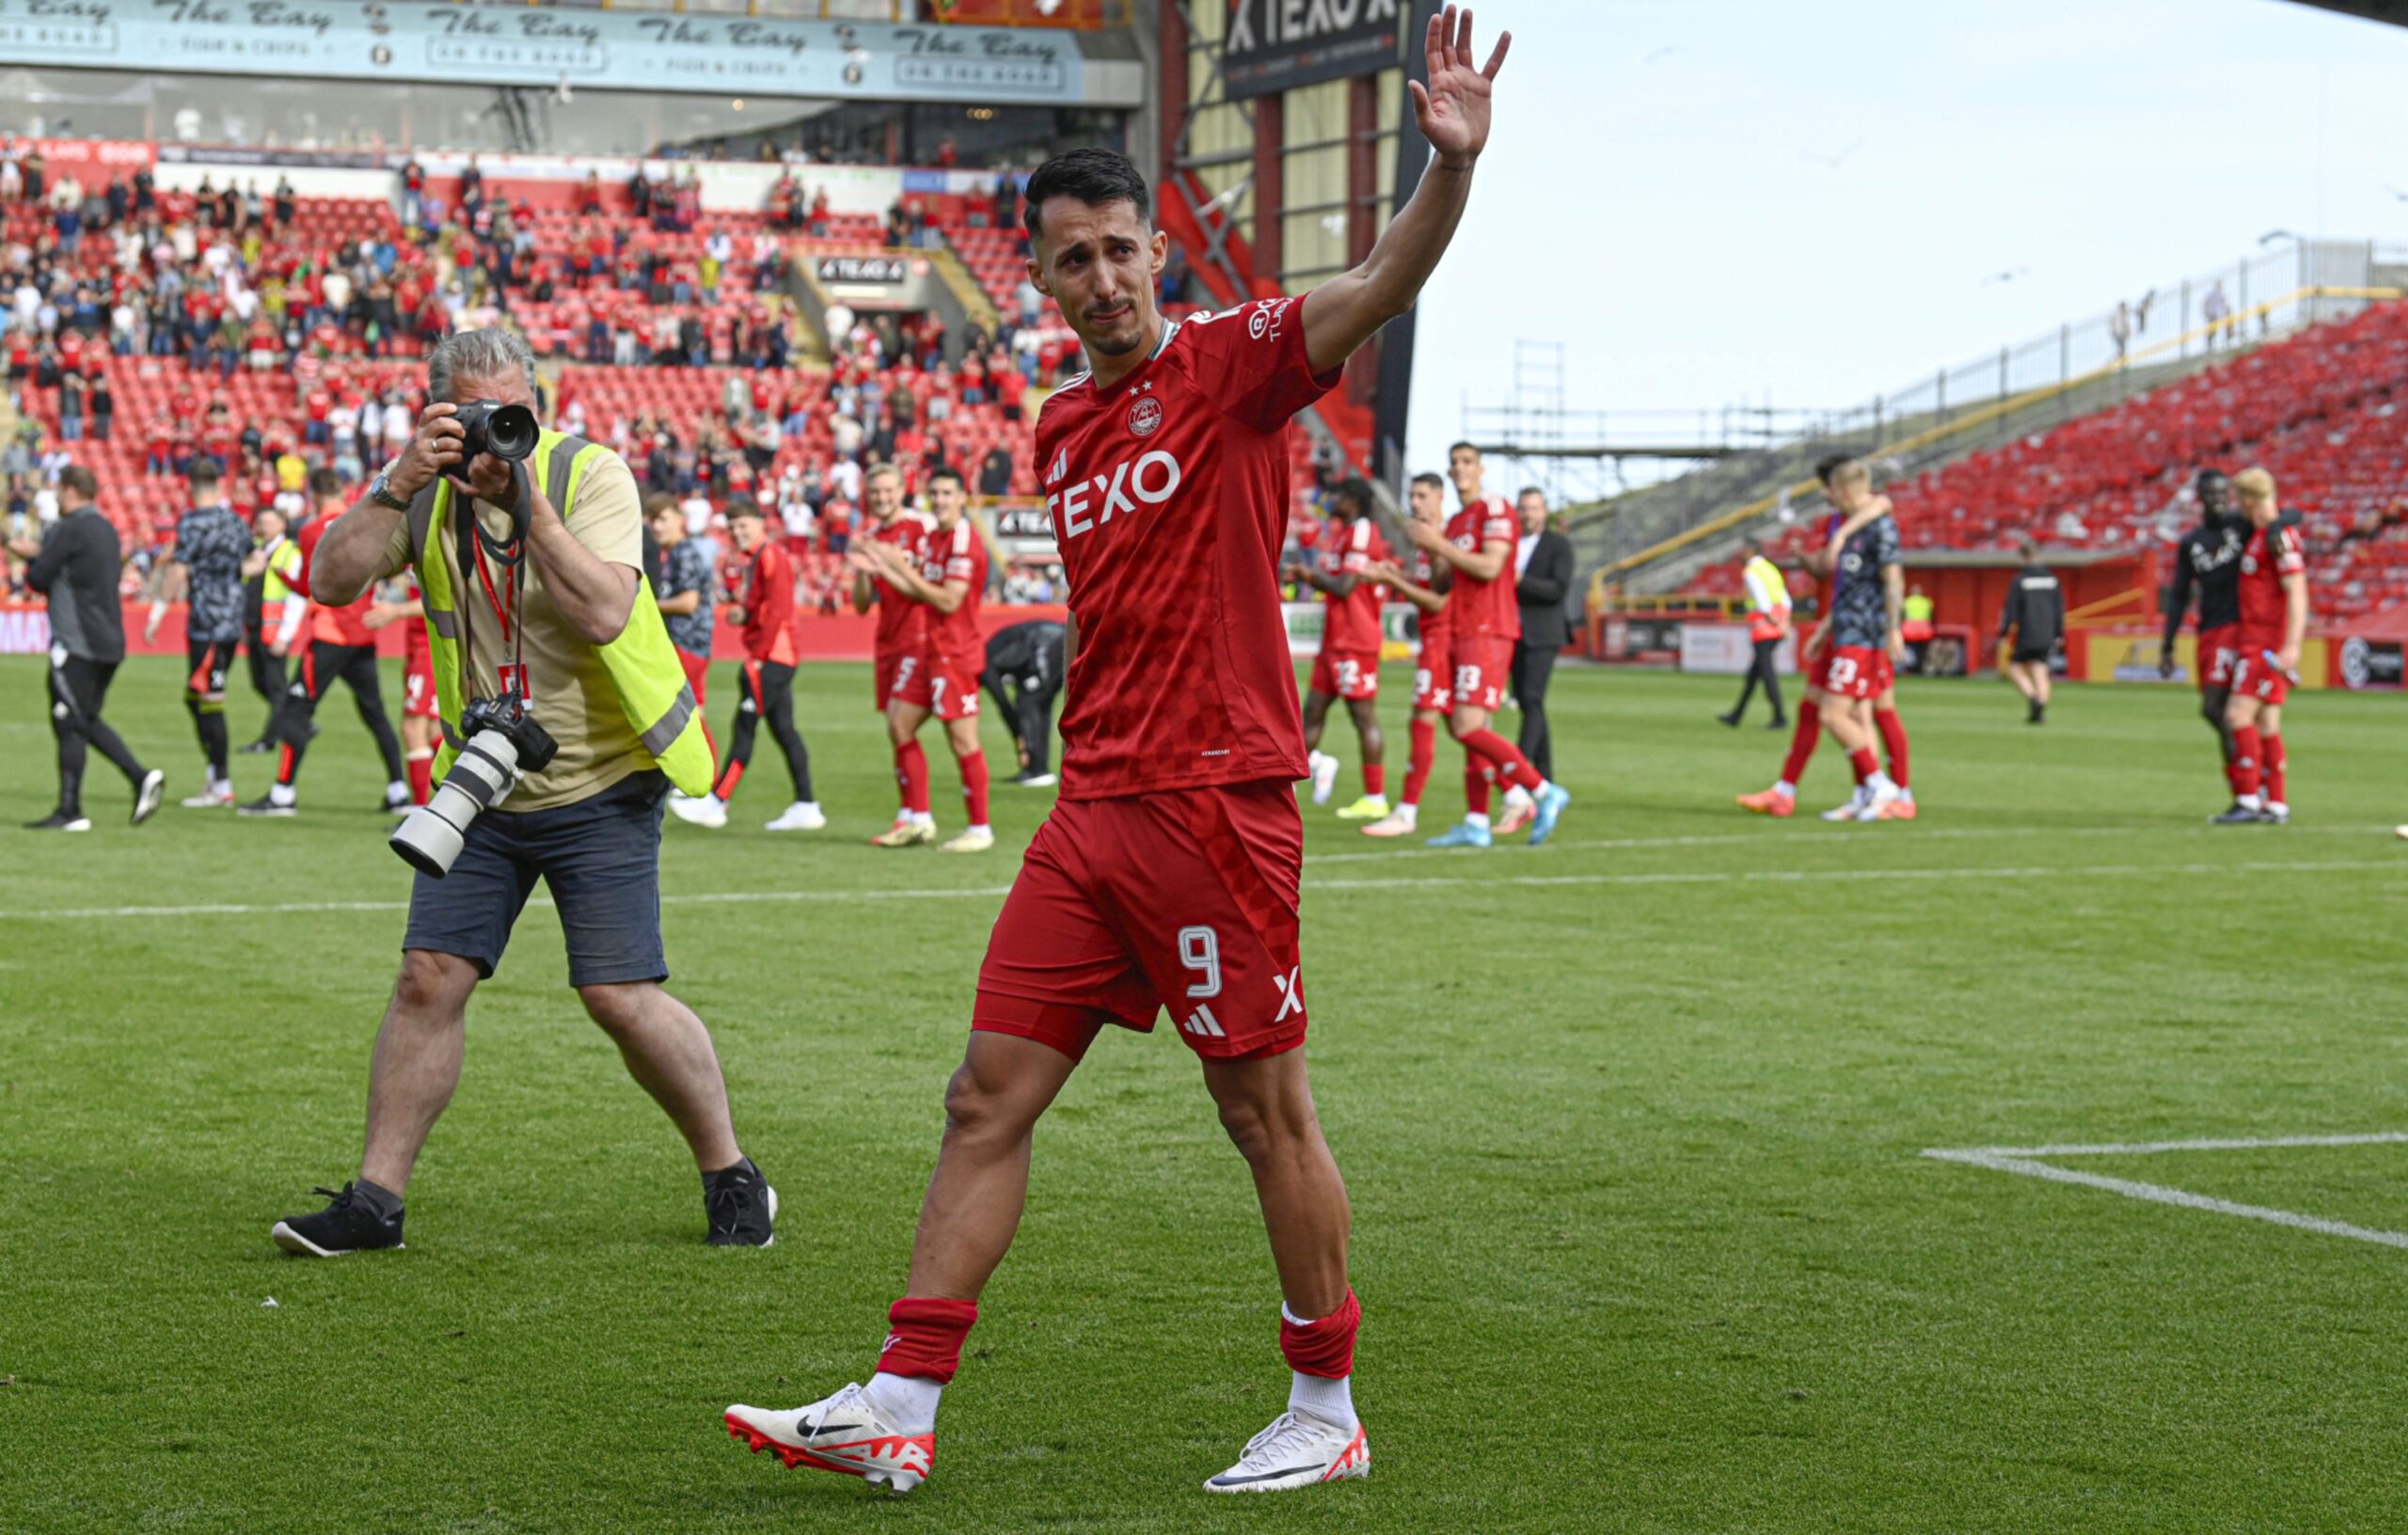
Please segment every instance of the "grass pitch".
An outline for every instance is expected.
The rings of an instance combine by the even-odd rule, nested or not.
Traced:
[[[1373,844],[1309,811],[1306,943],[1317,1088],[1354,1199],[1371,1480],[1304,1495],[1219,1501],[1196,1491],[1284,1401],[1273,1279],[1249,1187],[1175,1031],[1105,1037],[1042,1129],[1030,1211],[946,1402],[935,1480],[902,1503],[743,1453],[718,1426],[725,1401],[797,1403],[867,1372],[901,1272],[989,924],[1048,796],[999,786],[993,856],[875,852],[893,793],[863,668],[811,667],[796,691],[833,825],[818,836],[770,836],[780,774],[760,759],[723,834],[670,825],[663,865],[673,984],[717,1033],[743,1139],[783,1193],[780,1242],[768,1252],[705,1250],[696,1180],[676,1138],[567,993],[557,924],[537,907],[472,1010],[466,1078],[412,1184],[408,1251],[326,1263],[286,1258],[265,1229],[354,1169],[370,1041],[396,956],[407,872],[385,848],[372,755],[345,706],[330,702],[293,822],[175,810],[133,832],[116,775],[95,761],[87,837],[0,833],[0,1530],[1047,1530],[2241,1531],[2398,1528],[2408,1250],[1920,1156],[1925,1148],[2408,1131],[2408,862],[2400,700],[2308,694],[2289,710],[2295,826],[2211,831],[2223,789],[2187,694],[2068,688],[2041,730],[1996,683],[1910,687],[1918,823],[1861,828],[1747,818],[1728,798],[1768,782],[1782,737],[1714,725],[1725,682],[1577,670],[1558,678],[1559,769],[1577,798],[1555,847],[1453,855]],[[2099,1155],[2082,1170],[2395,1232],[2408,1229],[2408,1145]],[[47,810],[52,781],[37,661],[0,662],[0,813],[14,823]],[[199,777],[171,660],[130,664],[109,713],[181,797]],[[1450,818],[1458,759],[1443,744],[1428,830]],[[1826,744],[1804,802],[1835,801],[1845,768]],[[1402,759],[1402,673],[1391,669],[1387,717]],[[238,758],[243,796],[261,792],[266,759]],[[958,824],[939,745],[939,809]]]

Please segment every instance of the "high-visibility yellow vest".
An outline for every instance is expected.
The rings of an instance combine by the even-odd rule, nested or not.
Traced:
[[[694,696],[664,624],[647,578],[640,571],[635,601],[621,635],[595,649],[644,752],[680,791],[698,797],[709,793],[716,768]],[[453,497],[449,480],[439,480],[414,498],[408,514],[408,531],[427,627],[443,737],[432,770],[438,781],[448,772],[462,742],[456,727],[467,699],[460,651],[462,625],[446,554]],[[583,438],[545,430],[529,463],[535,487],[566,521],[586,470],[610,449]]]
[[[290,536],[280,536],[267,550],[261,588],[263,627],[271,627],[279,623],[284,605],[293,593],[293,581],[297,580],[303,561],[298,545]]]

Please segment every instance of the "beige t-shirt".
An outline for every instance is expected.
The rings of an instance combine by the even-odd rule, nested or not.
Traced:
[[[559,744],[558,753],[544,772],[524,776],[500,808],[515,813],[539,810],[581,800],[652,765],[594,647],[572,630],[545,591],[539,565],[530,557],[520,611],[527,689],[536,720]],[[588,464],[566,525],[578,541],[600,560],[642,571],[641,498],[632,472],[618,455],[607,452]],[[496,696],[500,691],[497,667],[510,658],[499,615],[474,568],[462,572],[456,532],[446,532],[441,547],[456,605],[467,617],[473,698]],[[405,521],[386,551],[386,574],[396,574],[411,563]],[[485,530],[497,537],[507,536],[510,521],[504,513],[476,500],[475,511]],[[506,570],[487,563],[497,590],[507,599]]]

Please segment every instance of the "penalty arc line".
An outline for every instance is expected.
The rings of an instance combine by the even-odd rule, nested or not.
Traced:
[[[2361,869],[2399,870],[2403,865],[2396,859],[2351,861],[2257,862],[2008,867],[1944,867],[1873,870],[1704,871],[1480,878],[1442,876],[1306,881],[1305,892],[1346,892],[1410,888],[1551,888],[1570,886],[1613,887],[1678,884],[1740,884],[1980,879],[1985,880],[2097,877],[2159,877],[2242,872],[2337,872]],[[304,901],[277,903],[220,903],[0,910],[0,921],[52,919],[84,920],[228,915],[237,916],[407,910],[407,901]],[[663,906],[686,905],[967,899],[997,899],[1008,894],[1008,885],[950,888],[674,893],[659,897]],[[550,906],[549,897],[537,897],[529,906]]]
[[[2161,1185],[2089,1173],[1990,1150],[1977,1149],[1925,1149],[1921,1155],[2041,1179],[2095,1188],[2135,1199],[2239,1217],[2408,1250],[2408,1233],[2380,1230],[2293,1211],[2238,1203]],[[2408,1140],[2402,1136],[2356,1138],[2301,1138],[2288,1144],[2370,1144],[2385,1140]],[[2281,1142],[2243,1142],[2242,1147],[2286,1144]],[[2092,1151],[2125,1149],[2116,1147],[2093,1147]],[[2163,1149],[2180,1148],[2170,1142]]]

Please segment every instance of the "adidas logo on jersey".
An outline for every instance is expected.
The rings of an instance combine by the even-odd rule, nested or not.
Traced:
[[[1047,471],[1046,483],[1050,486],[1057,483],[1068,474],[1067,450],[1057,451],[1057,456]]]
[[[1181,1022],[1182,1029],[1193,1035],[1215,1037],[1226,1037],[1225,1030],[1213,1013],[1210,1005],[1206,1004],[1199,1006],[1196,1012]]]

